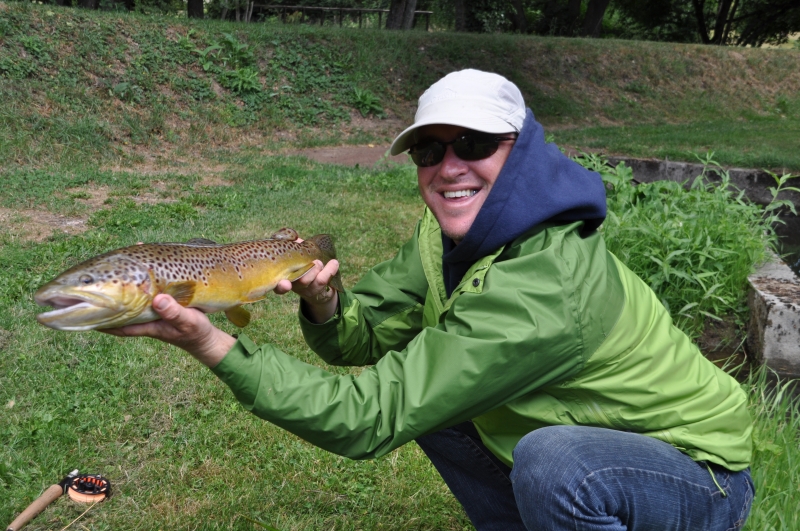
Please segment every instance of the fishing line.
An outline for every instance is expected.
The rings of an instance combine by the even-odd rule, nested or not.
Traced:
[[[90,510],[102,500],[97,500],[99,501],[96,501],[80,515],[66,526],[59,531],[64,531],[85,515]]]

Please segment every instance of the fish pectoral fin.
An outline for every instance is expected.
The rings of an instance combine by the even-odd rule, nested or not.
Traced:
[[[251,319],[250,311],[241,306],[236,306],[225,310],[225,314],[229,321],[238,327],[242,328],[248,325]]]
[[[169,284],[163,292],[170,295],[182,306],[187,307],[191,302],[194,297],[195,292],[196,282],[192,281],[186,281],[177,283]]]

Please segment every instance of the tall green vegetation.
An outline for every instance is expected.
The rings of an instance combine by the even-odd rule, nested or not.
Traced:
[[[651,286],[672,315],[677,325],[691,336],[697,336],[708,319],[734,318],[742,328],[745,324],[748,312],[746,300],[748,277],[757,265],[766,261],[778,244],[774,228],[781,208],[787,208],[796,215],[795,205],[778,197],[782,191],[800,191],[797,187],[792,187],[792,174],[774,175],[773,202],[765,208],[752,203],[730,181],[728,173],[708,158],[704,172],[687,186],[671,181],[634,184],[631,170],[622,164],[612,168],[598,156],[586,155],[577,160],[587,167],[601,173],[608,190],[608,216],[602,227],[609,249]]]

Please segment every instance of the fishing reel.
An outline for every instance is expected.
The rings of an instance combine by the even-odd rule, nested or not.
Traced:
[[[68,497],[74,501],[82,503],[94,503],[105,500],[111,493],[111,484],[109,480],[99,475],[83,474],[75,477],[68,481],[65,490]]]

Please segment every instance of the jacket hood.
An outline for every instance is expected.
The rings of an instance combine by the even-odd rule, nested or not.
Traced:
[[[602,224],[606,214],[606,201],[605,188],[599,174],[586,169],[563,154],[555,144],[545,142],[544,128],[535,120],[532,110],[527,109],[525,122],[507,160],[474,222],[462,241],[457,245],[444,236],[444,263],[445,283],[450,293],[452,279],[457,283],[472,263],[518,237],[538,224],[548,221],[584,221],[584,232],[594,231]],[[448,271],[448,265],[454,266],[455,271]]]

